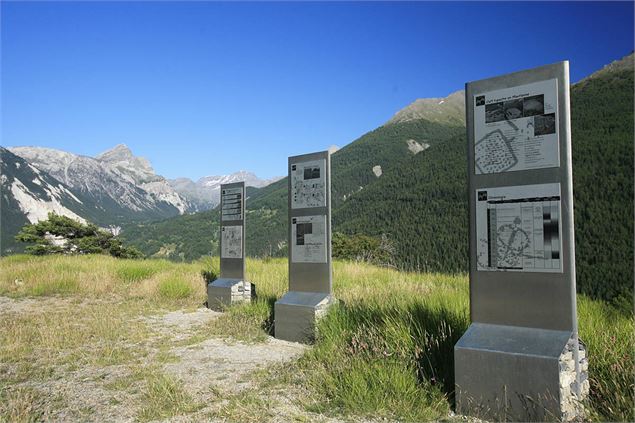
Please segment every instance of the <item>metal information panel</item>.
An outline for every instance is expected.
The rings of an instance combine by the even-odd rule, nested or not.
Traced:
[[[569,91],[569,74],[568,61],[466,84],[466,115],[469,181],[470,311],[472,324],[455,346],[456,411],[488,419],[543,420],[563,415],[563,392],[560,388],[559,361],[568,342],[577,341],[577,327]],[[529,398],[538,399],[533,408],[527,406]],[[576,381],[579,382],[579,368],[576,363]]]
[[[317,320],[326,314],[328,308],[334,301],[332,294],[331,229],[330,184],[330,155],[328,151],[291,157],[288,161],[288,200],[289,278],[289,291],[274,304],[274,333],[276,338],[296,342],[312,342],[315,338]]]
[[[331,218],[330,195],[330,154],[326,151],[322,152],[290,157],[288,161],[289,171],[289,226],[288,230],[290,258],[289,265],[289,291],[331,293],[332,277],[331,250]]]
[[[568,61],[472,83],[466,85],[469,180],[470,228],[470,293],[472,321],[477,322],[558,330],[573,330],[575,322],[575,278],[569,96]]]
[[[244,229],[245,221],[245,189],[244,182],[240,182],[221,185],[221,220],[220,229],[221,233],[220,240],[220,277],[230,279],[244,279],[245,275],[245,233]]]

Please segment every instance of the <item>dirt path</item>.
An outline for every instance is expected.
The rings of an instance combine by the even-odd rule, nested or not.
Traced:
[[[277,386],[271,389],[259,389],[259,375],[266,369],[294,361],[308,348],[303,345],[279,340],[269,337],[262,343],[247,343],[213,337],[199,340],[194,335],[222,314],[203,308],[190,312],[176,311],[137,318],[150,331],[146,341],[133,347],[140,357],[127,364],[92,366],[53,365],[49,374],[12,383],[3,382],[12,379],[12,373],[21,371],[20,363],[0,363],[0,389],[4,383],[5,392],[18,408],[31,406],[42,419],[60,421],[116,421],[155,420],[152,407],[161,407],[162,398],[181,395],[188,398],[184,403],[185,411],[166,420],[175,421],[337,421],[323,416],[306,412],[296,401],[304,394],[294,388]],[[0,297],[0,317],[10,315],[15,316],[92,306],[90,302],[59,298],[26,299],[18,300]],[[187,410],[186,405],[191,403],[196,405]]]

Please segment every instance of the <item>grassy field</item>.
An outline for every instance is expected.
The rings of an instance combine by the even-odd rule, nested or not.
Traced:
[[[175,346],[202,346],[216,338],[258,346],[272,334],[273,304],[287,289],[287,260],[247,260],[248,277],[257,286],[258,300],[251,304],[232,307],[216,319],[176,340],[156,335],[143,319],[179,310],[194,312],[205,300],[203,270],[212,278],[218,268],[218,260],[208,259],[182,264],[153,260],[119,260],[103,256],[65,257],[14,256],[0,259],[0,296],[8,300],[0,303],[0,421],[55,419],[116,419],[123,416],[101,415],[102,410],[73,406],[62,388],[55,396],[38,388],[42,384],[62,384],[79,369],[93,369],[91,374],[82,373],[82,378],[110,395],[112,404],[135,402],[129,417],[144,421],[180,416],[237,421],[258,421],[263,418],[276,419],[271,400],[262,393],[290,390],[301,393],[293,397],[293,406],[303,411],[292,418],[311,421],[317,416],[362,420],[369,417],[413,421],[450,419],[453,402],[453,346],[469,325],[468,283],[466,275],[404,273],[357,263],[336,262],[334,266],[334,292],[340,303],[320,322],[317,343],[290,364],[266,367],[254,372],[249,382],[254,388],[236,393],[206,392],[207,398],[217,398],[219,406],[209,411],[193,391],[164,369],[176,360]],[[588,405],[590,419],[598,421],[634,421],[634,319],[606,304],[579,295],[578,300],[580,335],[588,347],[591,396]],[[43,312],[31,313],[19,312],[27,305]],[[110,368],[108,378],[99,369]]]

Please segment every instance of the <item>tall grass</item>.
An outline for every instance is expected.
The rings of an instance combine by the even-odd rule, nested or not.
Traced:
[[[170,308],[201,305],[206,295],[201,269],[218,268],[218,262],[210,259],[202,260],[195,263],[173,263],[163,260],[123,260],[103,255],[34,257],[23,255],[17,255],[0,259],[3,270],[0,274],[0,295],[17,298],[22,297],[58,295],[91,298],[103,298],[103,296],[114,296],[123,299],[151,299],[153,304]]]
[[[385,417],[416,421],[443,419],[453,406],[453,346],[469,325],[469,291],[467,275],[425,274],[400,272],[359,263],[335,262],[334,267],[334,294],[339,301],[319,323],[316,343],[294,367],[302,376],[298,382],[313,398],[306,406],[316,411],[332,414]],[[218,274],[218,260],[210,258],[191,263],[172,263],[160,260],[119,260],[105,256],[53,257],[12,256],[0,260],[0,296],[25,297],[53,295],[87,300],[112,296],[142,314],[152,307],[175,309],[200,306],[207,298],[202,270],[207,275]],[[635,376],[634,354],[635,344],[633,315],[622,312],[605,303],[578,296],[580,334],[588,347],[591,393],[588,406],[592,420],[611,421],[634,421],[633,381]],[[68,352],[89,339],[106,339],[105,345],[117,345],[116,334],[125,324],[118,320],[110,327],[98,306],[94,316],[83,316],[89,324],[79,331],[69,323],[57,329],[45,316],[16,319],[9,317],[0,320],[0,359],[27,362],[43,352],[53,355],[59,350]],[[256,285],[257,298],[254,302],[231,307],[217,320],[201,329],[200,337],[227,336],[251,342],[261,342],[273,331],[273,304],[288,290],[288,268],[285,259],[252,260],[247,261],[248,280]],[[154,386],[157,393],[165,390],[174,396],[174,408],[154,415],[147,410],[139,418],[163,418],[193,407],[191,401],[180,393],[176,382],[158,378]],[[112,362],[123,362],[130,351],[106,352]],[[29,412],[19,406],[9,413]],[[124,332],[123,337],[133,337],[133,332]],[[32,366],[30,372],[46,371]],[[66,341],[59,334],[71,334]]]
[[[594,301],[584,296],[579,296],[578,309],[580,329],[580,338],[586,343],[589,361],[590,397],[593,417],[598,420],[635,422],[635,327],[632,313],[626,314],[609,304],[601,301]]]

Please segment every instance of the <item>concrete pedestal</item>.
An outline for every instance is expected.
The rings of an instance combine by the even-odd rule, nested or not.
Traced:
[[[250,282],[239,279],[227,279],[223,278],[218,279],[207,285],[208,307],[215,310],[220,310],[235,303],[247,301],[251,301],[252,297],[255,297],[255,286]]]
[[[328,307],[336,301],[331,295],[324,293],[289,291],[274,304],[274,325],[275,337],[279,339],[296,342],[309,343],[315,339],[315,325],[317,320],[326,314]]]
[[[554,421],[571,420],[581,413],[580,400],[573,395],[576,390],[574,370],[570,346],[571,332],[497,325],[473,323],[455,346],[456,413],[497,421]]]

